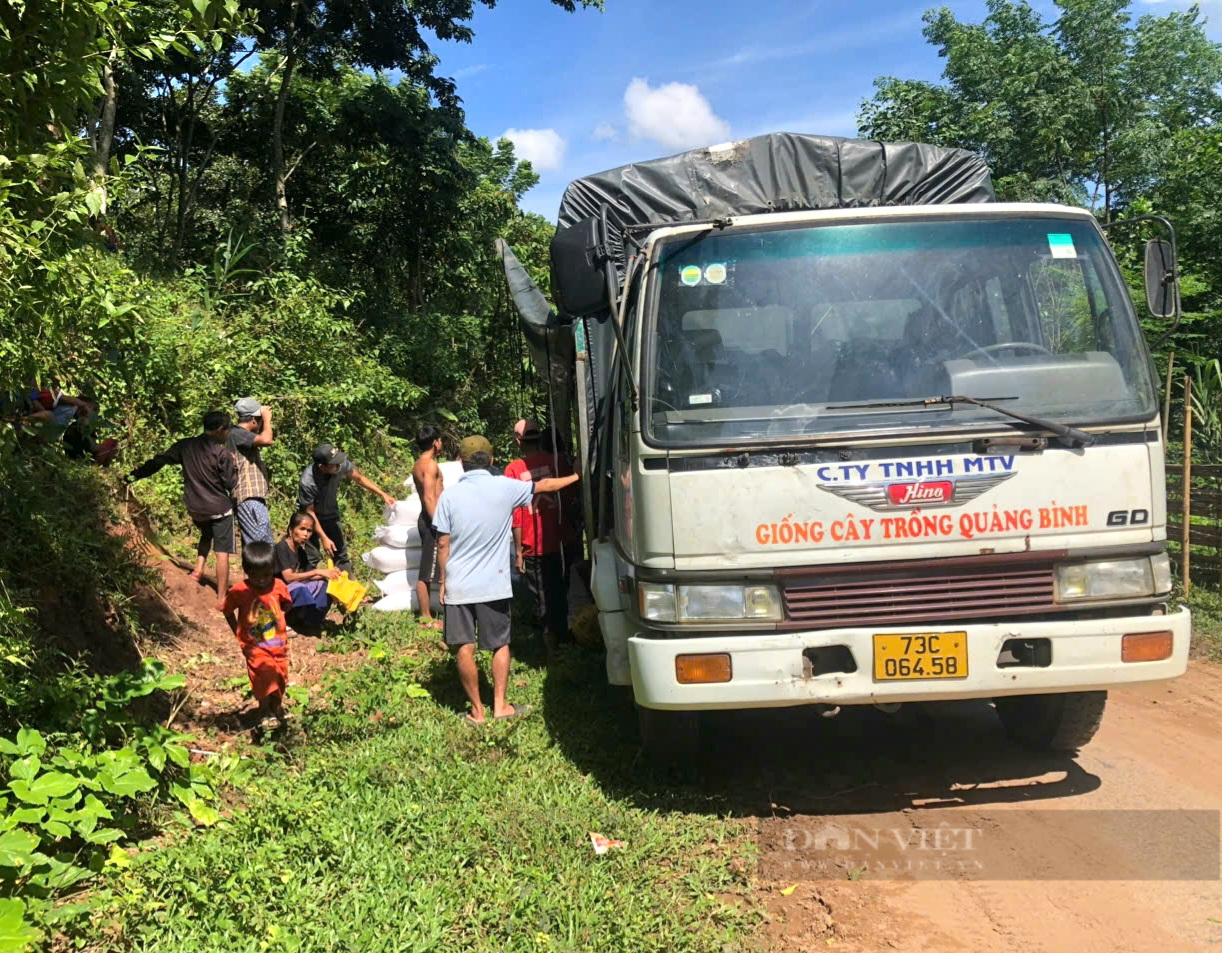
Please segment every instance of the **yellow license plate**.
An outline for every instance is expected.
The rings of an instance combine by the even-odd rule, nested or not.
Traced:
[[[873,635],[874,651],[874,677],[876,681],[930,679],[962,679],[968,676],[967,640],[965,631],[908,635],[890,634],[877,634]]]

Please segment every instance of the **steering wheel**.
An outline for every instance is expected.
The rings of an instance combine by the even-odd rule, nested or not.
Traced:
[[[1039,344],[1032,342],[1013,341],[1015,342],[1002,342],[974,348],[970,353],[990,354],[1001,351],[1010,350],[1025,350],[1052,356],[1054,352]]]

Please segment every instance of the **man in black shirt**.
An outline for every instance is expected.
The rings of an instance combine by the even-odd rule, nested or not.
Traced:
[[[326,556],[331,557],[336,567],[342,570],[350,570],[352,566],[339,512],[338,495],[341,482],[350,479],[359,486],[380,497],[387,506],[394,506],[395,498],[380,488],[356,469],[345,453],[329,443],[322,443],[314,450],[314,462],[301,473],[298,490],[298,509],[308,513],[314,520],[314,545]]]
[[[203,417],[203,434],[178,440],[167,450],[138,467],[124,478],[125,485],[150,476],[169,464],[182,467],[185,506],[200,534],[196,566],[191,577],[201,582],[209,552],[216,551],[219,601],[223,603],[229,587],[229,556],[235,551],[233,506],[231,495],[237,478],[233,453],[225,446],[232,425],[227,413],[213,411]]]

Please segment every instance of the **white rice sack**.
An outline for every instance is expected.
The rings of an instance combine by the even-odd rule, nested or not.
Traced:
[[[415,611],[417,607],[417,599],[413,589],[407,589],[391,593],[374,603],[372,608],[379,611]]]
[[[450,486],[457,482],[464,472],[461,461],[457,460],[440,462],[438,465],[443,477],[444,486]],[[414,488],[414,479],[410,474],[403,482],[404,486]]]
[[[380,546],[364,554],[362,558],[366,565],[377,571],[385,573],[392,573],[405,569],[410,565],[418,567],[419,563],[419,551],[411,550],[397,549],[385,546]]]
[[[404,570],[400,570],[389,574],[380,580],[376,580],[376,584],[384,596],[399,592],[413,589],[418,579],[419,573],[418,566]]]
[[[398,549],[419,548],[422,543],[417,525],[413,523],[396,525],[380,526],[375,529],[374,538],[380,545]]]
[[[398,501],[392,506],[385,506],[383,512],[383,523],[388,526],[415,526],[422,509],[420,499],[414,495]]]
[[[461,461],[456,460],[452,461],[447,461],[439,464],[445,487],[454,486],[463,475],[464,471]]]
[[[374,610],[391,612],[396,611],[408,611],[415,612],[419,610],[418,600],[414,588],[410,588],[386,595],[371,606]],[[431,609],[435,614],[439,614],[441,610],[437,591],[432,591],[430,600]]]

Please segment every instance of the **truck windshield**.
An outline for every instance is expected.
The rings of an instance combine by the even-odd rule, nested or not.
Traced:
[[[886,403],[947,394],[1005,401],[1005,408],[1079,426],[1151,419],[1157,410],[1154,384],[1127,291],[1098,232],[1088,220],[1052,217],[980,219],[882,221],[874,223],[731,229],[668,238],[655,253],[653,322],[646,322],[643,354],[646,420],[649,442],[665,446],[742,444],[851,432],[997,428],[999,415],[971,405],[888,407]]]

